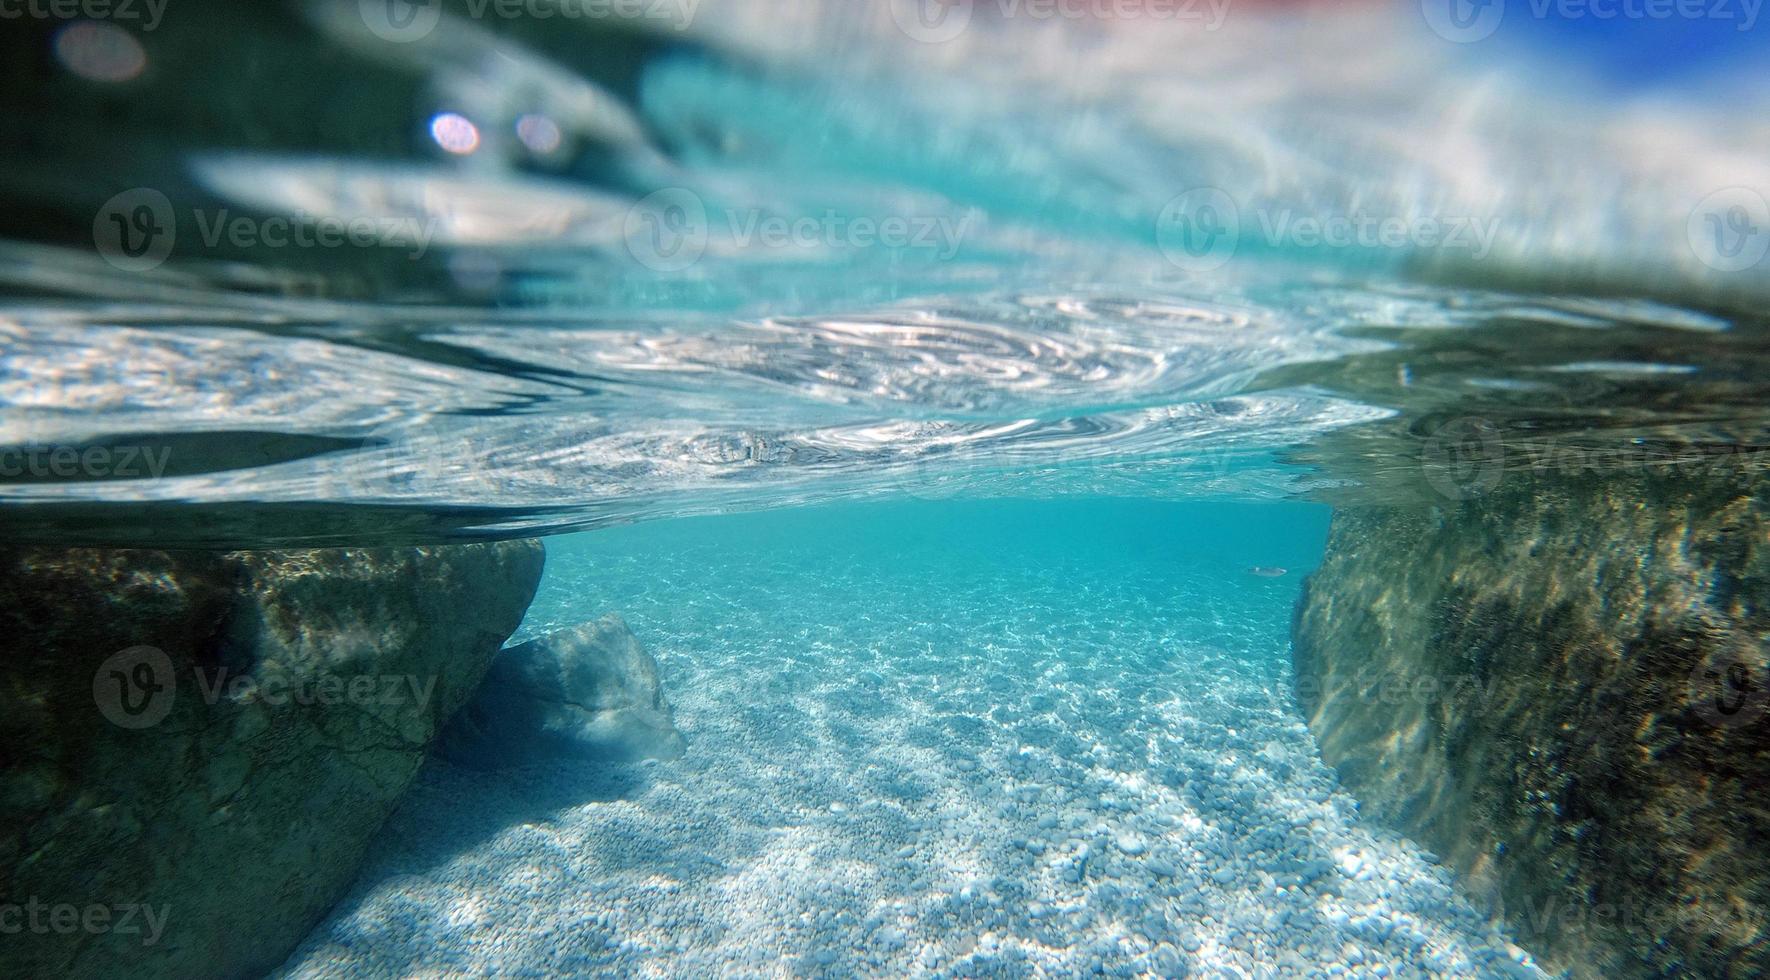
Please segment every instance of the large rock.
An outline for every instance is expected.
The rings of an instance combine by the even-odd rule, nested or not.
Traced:
[[[1523,482],[1436,511],[1342,510],[1334,518],[1325,562],[1306,584],[1293,627],[1298,691],[1325,757],[1371,815],[1420,839],[1460,871],[1469,890],[1496,906],[1523,945],[1552,967],[1587,977],[1770,976],[1770,728],[1765,637],[1770,635],[1770,487],[1674,474]]]
[[[619,617],[611,614],[603,619],[551,634],[500,652],[475,699],[458,715],[439,744],[439,754],[458,765],[488,769],[558,759],[624,762],[679,758],[687,747],[662,696],[655,661]]]
[[[249,554],[41,549],[0,552],[0,746],[0,976],[191,977],[253,976],[274,967],[349,884],[366,846],[411,780],[433,736],[476,688],[497,649],[520,621],[539,579],[544,555],[537,542]]]

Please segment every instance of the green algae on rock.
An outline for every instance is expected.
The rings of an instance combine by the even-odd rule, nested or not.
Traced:
[[[275,967],[351,882],[364,850],[415,774],[433,737],[475,690],[498,648],[519,623],[539,581],[544,555],[537,541],[408,548],[227,552],[19,549],[0,553],[0,629],[8,646],[0,689],[0,735],[8,749],[0,769],[0,894],[40,920],[0,942],[0,973],[11,976],[227,977],[261,973]]]
[[[1770,718],[1766,718],[1767,638],[1770,633],[1770,490],[1652,471],[1533,482],[1513,481],[1441,509],[1345,509],[1334,516],[1326,558],[1299,600],[1293,630],[1298,693],[1324,754],[1369,814],[1438,851],[1547,966],[1582,977],[1757,976],[1770,971],[1770,856],[1762,846],[1770,830]]]

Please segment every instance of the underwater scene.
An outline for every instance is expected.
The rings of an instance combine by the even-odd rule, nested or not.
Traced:
[[[0,977],[252,978],[654,977],[1751,978],[1770,974],[1770,50],[1750,0],[0,0]]]

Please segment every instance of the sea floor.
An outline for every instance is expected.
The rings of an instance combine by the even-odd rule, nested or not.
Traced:
[[[547,578],[517,640],[617,611],[655,655],[690,751],[675,763],[538,767],[487,776],[432,762],[371,850],[358,884],[283,968],[288,977],[590,974],[658,977],[775,976],[1540,976],[1525,956],[1454,891],[1450,873],[1410,841],[1358,822],[1357,807],[1322,762],[1290,692],[1287,625],[1301,570],[1273,579],[1246,573],[1318,544],[1277,545],[1273,522],[1239,555],[1232,534],[1128,529],[1024,509],[993,530],[985,509],[928,503],[927,511],[854,507],[804,518],[710,518],[620,529],[550,542]],[[1056,519],[1069,524],[1042,547],[1015,544]],[[1123,520],[1161,520],[1162,510],[1130,508]]]

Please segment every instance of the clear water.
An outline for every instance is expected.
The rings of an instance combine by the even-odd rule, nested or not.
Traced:
[[[1454,891],[1450,874],[1414,843],[1358,822],[1358,807],[1323,764],[1293,700],[1287,630],[1292,602],[1326,535],[1326,507],[1292,504],[1207,504],[1097,499],[1069,502],[840,504],[769,514],[666,521],[549,540],[549,574],[518,639],[618,610],[657,658],[691,751],[675,762],[626,767],[560,765],[491,776],[434,764],[376,846],[358,885],[285,967],[287,976],[578,973],[675,976],[786,972],[816,975],[1159,975],[1385,964],[1405,975],[1502,975],[1521,966],[1514,946]],[[1248,566],[1288,567],[1279,579],[1249,575]]]
[[[1518,18],[1489,45],[1451,45],[1407,6],[1238,8],[1220,29],[1113,18],[1049,21],[988,14],[951,42],[921,43],[891,13],[903,5],[703,0],[687,25],[475,19],[454,3],[422,38],[390,42],[355,0],[256,5],[175,0],[165,23],[130,40],[29,22],[4,38],[0,197],[0,531],[14,544],[238,549],[546,537],[547,576],[513,643],[617,611],[656,658],[690,752],[679,761],[471,773],[433,762],[372,848],[357,883],[281,969],[286,976],[1180,975],[1533,976],[1535,961],[1417,844],[1368,822],[1326,765],[1294,698],[1289,631],[1301,581],[1319,562],[1331,507],[1375,503],[1438,509],[1483,487],[1630,469],[1757,480],[1770,432],[1770,277],[1731,246],[1756,247],[1752,189],[1770,189],[1770,126],[1761,47],[1710,32],[1678,37],[1710,54],[1679,71],[1656,35],[1556,48]],[[264,233],[286,220],[373,227],[365,247],[273,244]],[[1294,222],[1368,218],[1446,232],[1324,243]],[[117,251],[142,207],[176,227],[176,242],[150,262]],[[1240,231],[1198,245],[1201,200],[1233,210]],[[205,232],[238,217],[243,236]]]
[[[1418,477],[1422,447],[1447,419],[1478,418],[1527,448],[1699,458],[1763,441],[1763,270],[1704,237],[1734,216],[1729,189],[1770,186],[1763,96],[1741,51],[1642,91],[1617,86],[1598,67],[1519,42],[1458,47],[1391,9],[1246,13],[1205,34],[1172,22],[991,17],[989,3],[951,44],[913,41],[891,7],[706,0],[687,31],[591,21],[564,35],[526,21],[449,15],[417,42],[386,43],[354,3],[315,0],[255,15],[208,3],[145,34],[143,75],[98,97],[69,71],[31,80],[9,118],[28,131],[75,133],[16,153],[4,247],[0,443],[17,450],[141,448],[143,463],[9,467],[0,484],[9,534],[61,543],[319,544],[608,526],[637,519],[905,493],[1341,499],[1348,488],[1431,499]],[[138,216],[137,186],[168,195],[166,261],[138,270],[108,237]],[[375,248],[303,247],[272,219],[372,225]],[[328,85],[213,94],[217,73],[294,71],[304,58]],[[236,39],[211,63],[183,55],[211,25]],[[98,127],[114,153],[82,153],[82,126]],[[1204,241],[1211,214],[1237,218],[1235,231]],[[1384,239],[1382,222],[1432,229]]]

